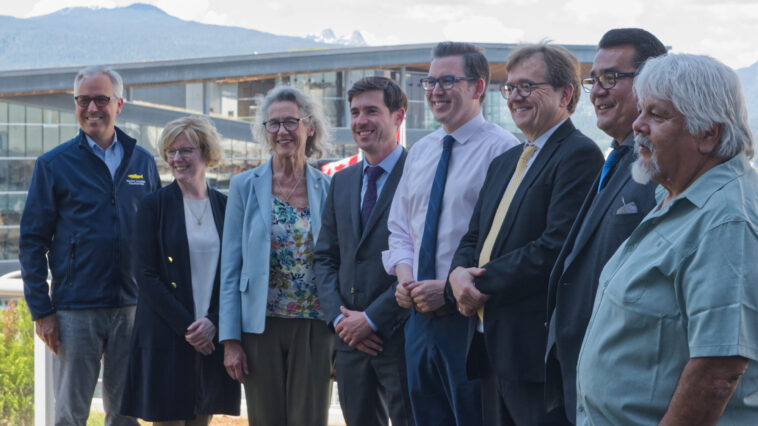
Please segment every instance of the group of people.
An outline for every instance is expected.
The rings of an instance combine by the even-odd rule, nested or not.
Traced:
[[[581,79],[579,61],[565,48],[547,43],[520,46],[509,55],[501,93],[525,142],[485,119],[481,111],[490,81],[490,67],[483,50],[469,43],[443,42],[434,47],[428,75],[421,80],[431,114],[441,126],[406,150],[396,139],[409,104],[399,85],[384,77],[365,77],[349,88],[350,129],[364,159],[329,178],[308,163],[322,154],[330,131],[320,105],[295,87],[279,86],[267,93],[252,128],[258,141],[267,141],[273,155],[265,164],[232,177],[228,197],[207,185],[204,173],[220,161],[219,133],[205,117],[184,117],[167,124],[158,143],[175,181],[162,189],[153,157],[113,124],[123,104],[123,82],[115,70],[87,67],[77,75],[73,89],[80,134],[37,159],[21,223],[20,254],[26,296],[38,333],[54,354],[55,424],[85,424],[102,360],[106,425],[135,424],[137,417],[163,425],[208,425],[213,414],[239,415],[242,382],[251,425],[326,425],[333,371],[347,425],[486,425],[753,424],[758,418],[758,265],[750,259],[758,250],[758,176],[750,164],[754,145],[737,73],[710,57],[667,53],[663,44],[645,29],[627,28],[609,30],[601,39],[588,77]],[[608,157],[570,121],[582,90],[589,94],[600,129],[613,139]]]

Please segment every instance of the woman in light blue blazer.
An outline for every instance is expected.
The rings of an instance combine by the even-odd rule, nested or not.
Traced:
[[[327,425],[333,337],[323,320],[312,269],[313,257],[312,250],[318,237],[322,207],[328,193],[329,177],[307,164],[306,159],[321,155],[328,128],[320,106],[304,93],[292,87],[280,86],[271,90],[263,101],[253,129],[258,140],[266,140],[274,154],[265,164],[234,176],[231,181],[222,244],[219,338],[225,349],[224,363],[229,375],[245,385],[249,424],[276,425]]]

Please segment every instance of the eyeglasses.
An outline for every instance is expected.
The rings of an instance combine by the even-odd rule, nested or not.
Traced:
[[[616,86],[617,79],[622,78],[632,78],[636,76],[638,72],[626,72],[622,73],[616,72],[606,72],[598,76],[591,76],[582,80],[582,87],[585,92],[590,93],[595,85],[599,83],[601,88],[605,90],[609,90]]]
[[[165,151],[167,158],[174,158],[177,153],[179,154],[181,158],[186,158],[192,155],[193,152],[197,149],[199,148],[195,147],[185,147],[187,148],[173,149],[168,149]]]
[[[426,91],[433,91],[438,82],[440,86],[443,90],[449,90],[453,88],[456,82],[461,81],[471,81],[476,80],[476,78],[470,77],[458,77],[450,75],[446,75],[439,78],[429,77],[425,77],[420,80],[423,88]]]
[[[79,107],[84,108],[88,107],[93,100],[95,104],[98,108],[103,108],[112,100],[118,99],[117,97],[113,96],[97,95],[93,97],[88,96],[84,95],[74,96],[75,101]]]
[[[518,84],[505,83],[500,87],[500,91],[503,97],[507,100],[514,92],[514,91],[524,98],[528,97],[532,94],[534,86],[552,84],[548,82],[533,82],[527,80],[516,83]]]
[[[264,127],[268,133],[277,133],[282,125],[286,131],[292,132],[298,129],[300,121],[308,118],[311,116],[305,116],[298,118],[288,118],[282,121],[272,120],[267,121],[263,122]]]

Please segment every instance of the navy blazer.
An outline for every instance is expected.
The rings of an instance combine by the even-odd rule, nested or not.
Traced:
[[[125,389],[121,409],[122,414],[153,421],[190,419],[199,414],[222,414],[239,415],[240,401],[240,385],[228,376],[223,365],[223,346],[214,338],[216,349],[210,356],[202,356],[198,377],[195,373],[197,352],[184,338],[186,330],[195,319],[188,243],[186,233],[183,197],[178,184],[174,182],[166,187],[144,197],[137,212],[135,253],[137,257],[136,274],[140,290],[131,345],[131,352]],[[220,239],[222,235],[226,196],[210,188],[209,195],[215,225]],[[219,291],[219,268],[218,265],[207,318],[218,328]]]
[[[579,208],[594,178],[603,165],[603,156],[596,144],[575,128],[570,119],[557,128],[539,152],[517,189],[494,243],[490,261],[482,266],[487,272],[474,280],[476,288],[492,297],[485,303],[484,320],[484,341],[489,361],[496,375],[507,380],[544,382],[544,356],[546,337],[545,321],[548,280],[552,267]],[[477,266],[480,253],[499,204],[524,148],[523,144],[506,151],[491,163],[471,219],[468,231],[462,238],[452,261],[451,268]],[[476,363],[478,357],[471,353],[477,317],[473,316],[469,322],[467,370],[470,377],[480,377],[484,374]],[[449,282],[446,286],[446,299],[451,299]]]

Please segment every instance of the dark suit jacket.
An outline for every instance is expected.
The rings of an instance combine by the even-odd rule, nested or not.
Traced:
[[[487,273],[475,279],[475,286],[482,292],[492,296],[485,304],[484,325],[484,343],[492,372],[503,379],[542,382],[544,378],[544,355],[546,339],[545,312],[548,279],[555,260],[579,208],[595,176],[603,165],[603,156],[596,144],[575,128],[569,119],[554,132],[540,151],[524,177],[515,194],[494,244],[490,261],[483,266]],[[463,237],[452,261],[451,268],[477,266],[480,252],[499,204],[524,148],[523,144],[509,150],[495,159],[490,166],[471,219],[468,231]],[[479,377],[483,374],[471,346],[475,333],[477,316],[470,318],[468,341],[467,371],[470,377]],[[446,294],[449,301],[451,294],[448,282]]]
[[[393,196],[402,173],[406,155],[405,150],[389,175],[365,228],[361,231],[360,214],[362,175],[362,163],[356,164],[334,175],[324,207],[320,234],[316,245],[314,266],[320,303],[325,313],[325,319],[331,329],[334,320],[340,313],[340,304],[351,310],[365,311],[378,330],[378,334],[386,341],[400,329],[408,315],[408,310],[398,307],[394,297],[396,277],[388,275],[383,268],[381,252],[388,249],[388,235],[387,220]],[[336,350],[353,350],[336,335],[335,346]]]
[[[646,215],[655,205],[654,191],[656,184],[639,185],[631,177],[630,168],[635,159],[633,136],[631,131],[619,148],[626,151],[610,174],[602,191],[597,195],[599,174],[595,180],[579,212],[556,262],[550,277],[548,295],[549,334],[546,359],[546,401],[550,409],[564,405],[569,419],[574,421],[576,404],[576,367],[580,348],[592,311],[600,274],[606,262]]]
[[[121,413],[152,421],[191,419],[197,414],[224,414],[239,415],[240,401],[240,385],[228,376],[223,365],[223,348],[215,337],[216,350],[209,356],[202,356],[198,378],[196,374],[196,351],[184,338],[185,330],[195,319],[189,254],[182,194],[176,182],[144,197],[139,206],[135,227],[136,276],[140,290],[134,325],[126,385],[121,408]],[[227,197],[216,190],[208,189],[214,221],[220,238],[223,232],[223,221]],[[207,317],[218,328],[219,288],[219,268],[217,267],[209,310]]]

